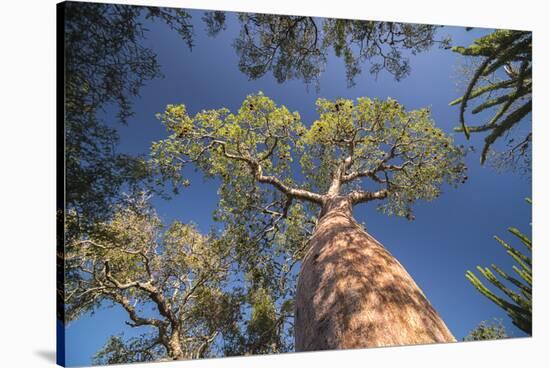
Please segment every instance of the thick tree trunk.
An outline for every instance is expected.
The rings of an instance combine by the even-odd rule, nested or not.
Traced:
[[[350,201],[344,197],[336,197],[325,203],[318,223],[310,242],[310,248],[303,261],[297,286],[295,320],[295,339],[296,351],[357,348],[432,343],[457,341],[411,277],[395,258],[353,219]]]

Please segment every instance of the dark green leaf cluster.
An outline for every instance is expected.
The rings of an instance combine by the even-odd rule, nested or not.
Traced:
[[[75,3],[69,2],[64,4],[65,10],[64,39],[64,95],[66,208],[74,210],[80,221],[72,223],[77,227],[68,230],[69,237],[83,231],[96,219],[104,219],[108,215],[111,202],[119,198],[121,187],[126,184],[132,186],[148,176],[147,165],[143,159],[117,153],[118,134],[112,121],[106,123],[99,116],[106,107],[113,106],[118,109],[118,117],[124,123],[131,115],[131,100],[136,96],[145,81],[161,76],[156,56],[152,50],[142,45],[146,30],[142,19],[160,20],[179,33],[190,48],[192,32],[188,14],[184,10],[94,3]]]
[[[323,48],[333,47],[336,57],[343,57],[345,64],[348,83],[353,86],[355,77],[361,72],[361,64],[366,61],[370,62],[370,73],[376,75],[383,70],[388,71],[398,81],[410,74],[410,66],[408,58],[404,54],[415,54],[427,50],[437,43],[447,48],[450,40],[436,40],[436,34],[437,26],[416,24],[355,20],[333,19],[326,19],[323,25],[324,37]]]
[[[162,347],[155,343],[155,339],[151,339],[151,337],[146,334],[141,336],[129,339],[125,341],[122,335],[118,336],[111,336],[102,348],[93,356],[93,365],[123,364],[143,362],[149,362],[162,360],[166,356],[166,352]]]
[[[263,76],[270,71],[279,83],[292,79],[299,78],[308,83],[316,80],[323,70],[326,56],[321,49],[320,31],[313,17],[283,16],[264,14],[247,14],[238,15],[242,25],[239,38],[234,41],[235,49],[240,58],[239,63],[239,69],[253,80]]]
[[[242,328],[224,342],[225,346],[225,355],[241,355],[262,354],[279,353],[292,351],[294,344],[290,324],[293,317],[293,300],[289,299],[281,304],[276,301],[270,292],[262,288],[256,289],[250,287],[248,294],[245,299],[249,312],[249,316],[243,323]]]
[[[435,34],[438,27],[430,25],[419,25],[400,23],[337,19],[316,19],[312,17],[243,13],[238,16],[242,26],[239,38],[235,41],[234,46],[240,58],[239,64],[240,70],[252,79],[257,79],[270,71],[279,83],[293,79],[301,79],[307,83],[317,82],[320,75],[324,70],[330,48],[332,48],[336,56],[343,58],[346,68],[346,76],[349,86],[354,85],[356,76],[361,73],[361,63],[370,62],[370,73],[376,75],[382,70],[386,70],[394,76],[396,80],[400,80],[410,73],[410,65],[406,53],[414,54],[424,51],[436,44],[448,47],[449,39],[438,40]],[[219,28],[219,23],[212,23]]]

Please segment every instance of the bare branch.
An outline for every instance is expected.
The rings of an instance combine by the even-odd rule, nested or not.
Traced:
[[[126,323],[132,327],[136,327],[145,325],[149,325],[154,326],[160,329],[164,327],[166,322],[157,319],[151,318],[145,318],[138,315],[135,309],[127,298],[119,293],[112,291],[105,290],[103,293],[111,298],[115,302],[123,307],[123,309],[127,312],[129,317],[132,321],[132,323]]]
[[[136,287],[148,292],[152,292],[154,289],[151,284],[147,283],[143,283],[138,281],[132,281],[124,283],[115,278],[111,273],[111,270],[108,261],[105,261],[105,275],[107,280],[116,286],[116,288],[123,290],[131,288]]]
[[[380,200],[386,198],[389,193],[387,189],[383,189],[375,192],[364,191],[358,190],[352,191],[349,195],[352,204],[356,204],[366,202],[373,200]]]
[[[156,289],[150,282],[144,283],[138,281],[134,281],[123,283],[118,280],[111,274],[109,264],[106,260],[105,265],[105,275],[108,281],[112,283],[119,289],[123,290],[134,287],[138,288],[148,293],[152,301],[157,305],[159,312],[162,316],[167,318],[173,326],[178,326],[178,321],[169,304],[165,299],[161,292]]]
[[[320,204],[322,203],[322,195],[302,189],[294,188],[285,184],[279,179],[273,176],[269,176],[263,175],[263,170],[260,164],[250,156],[235,155],[227,151],[227,142],[219,140],[213,141],[221,146],[224,156],[228,158],[245,162],[248,164],[254,176],[258,182],[272,185],[274,187],[283,193],[293,198],[305,200],[315,203]]]
[[[283,193],[290,197],[298,199],[305,200],[318,204],[322,204],[322,196],[316,193],[307,190],[294,188],[287,185],[277,178],[272,176],[266,176],[262,174],[262,168],[258,164],[255,176],[259,183],[265,183],[269,184],[273,186]]]

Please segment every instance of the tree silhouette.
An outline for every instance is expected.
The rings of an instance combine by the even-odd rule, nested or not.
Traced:
[[[392,74],[399,81],[410,73],[409,59],[403,53],[415,54],[427,50],[435,44],[448,47],[449,39],[436,39],[437,26],[385,22],[336,19],[317,19],[312,17],[243,13],[238,16],[241,26],[240,34],[233,45],[240,58],[239,69],[251,79],[258,79],[270,71],[279,83],[293,79],[302,79],[305,83],[317,82],[325,67],[330,48],[332,48],[336,56],[344,59],[346,70],[346,78],[350,86],[354,85],[356,77],[361,73],[361,65],[366,62],[370,63],[370,73],[377,76],[380,71],[385,70]],[[211,35],[218,32],[223,21],[219,14],[214,22],[214,14],[210,14],[208,23]]]
[[[188,47],[192,45],[192,31],[187,13],[183,10],[151,7],[141,7],[112,4],[63,2],[58,5],[58,19],[62,22],[59,48],[62,55],[62,65],[58,87],[64,97],[59,101],[64,139],[58,142],[64,151],[64,197],[59,202],[57,215],[60,232],[57,246],[58,282],[57,291],[58,301],[57,316],[60,321],[65,321],[63,304],[64,296],[64,248],[67,243],[87,233],[96,221],[109,218],[112,203],[120,200],[121,188],[126,185],[131,191],[150,174],[143,158],[118,153],[116,149],[119,137],[113,121],[106,121],[100,117],[106,108],[117,108],[119,120],[124,124],[131,115],[131,99],[137,96],[144,81],[159,77],[161,73],[154,52],[141,44],[146,31],[142,20],[160,20],[179,33]],[[70,211],[74,221],[64,221]]]
[[[384,70],[392,74],[397,81],[401,80],[411,72],[409,60],[403,53],[416,54],[430,49],[435,43],[444,48],[449,48],[450,38],[437,39],[436,34],[438,26],[430,25],[402,23],[353,20],[333,19],[327,18],[324,23],[325,47],[333,46],[336,56],[344,58],[348,83],[352,86],[356,77],[361,71],[361,63],[370,62],[370,73],[376,76]]]
[[[122,184],[132,185],[147,176],[146,164],[142,159],[115,152],[119,137],[112,121],[105,122],[99,115],[106,107],[115,106],[118,110],[118,119],[124,123],[131,115],[131,100],[136,96],[145,81],[161,76],[156,56],[152,50],[141,44],[146,31],[143,20],[160,20],[179,33],[188,47],[192,47],[192,29],[189,23],[189,16],[184,10],[163,8],[129,6],[110,4],[67,2],[59,5],[63,8],[64,54],[64,83],[62,87],[64,94],[65,164],[65,204],[68,209],[74,209],[80,220],[74,224],[77,228],[67,230],[69,236],[85,230],[89,224],[108,215],[109,204],[119,196]]]

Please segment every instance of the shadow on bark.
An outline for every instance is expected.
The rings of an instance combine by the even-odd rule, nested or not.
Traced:
[[[328,212],[322,217],[310,242],[310,248],[303,262],[298,283],[296,306],[296,351],[373,347],[448,342],[456,341],[444,323],[411,277],[396,259],[355,221],[349,211],[339,209]]]

